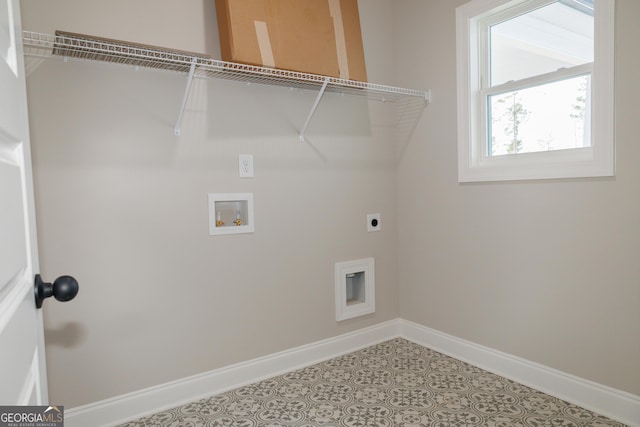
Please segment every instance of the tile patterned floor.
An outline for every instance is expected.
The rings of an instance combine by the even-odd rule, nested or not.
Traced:
[[[302,427],[323,426],[346,427],[450,427],[492,426],[501,427],[525,426],[530,427],[625,426],[609,419],[408,341],[398,338],[315,365],[124,424],[119,427],[278,427],[291,426]]]

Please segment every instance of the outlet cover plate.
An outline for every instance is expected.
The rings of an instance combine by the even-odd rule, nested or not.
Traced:
[[[239,154],[239,176],[242,178],[254,178],[253,161],[253,156],[249,154]]]
[[[381,216],[378,212],[374,214],[368,214],[367,217],[367,231],[369,232],[380,231],[381,227]]]

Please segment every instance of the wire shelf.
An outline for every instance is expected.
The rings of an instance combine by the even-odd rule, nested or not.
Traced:
[[[383,85],[299,72],[228,62],[211,58],[205,55],[175,50],[72,33],[58,32],[54,35],[23,30],[23,41],[25,56],[36,58],[58,58],[97,62],[107,62],[130,66],[157,69],[186,74],[191,78],[216,78],[244,82],[284,86],[292,88],[313,90],[317,91],[337,93],[357,96],[384,102],[398,102],[403,105],[398,109],[414,111],[411,115],[415,116],[417,110],[422,111],[430,102],[430,92]]]

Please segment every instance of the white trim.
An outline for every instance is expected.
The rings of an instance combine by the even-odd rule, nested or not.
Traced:
[[[640,426],[640,396],[628,393],[571,375],[555,369],[461,339],[407,320],[399,319],[401,336],[416,343],[460,360],[563,400],[634,427]]]
[[[307,366],[381,342],[398,337],[402,337],[421,345],[554,396],[633,427],[640,427],[640,397],[577,377],[527,360],[464,340],[404,319],[397,319],[356,331],[263,357],[105,400],[65,410],[65,423],[67,427],[107,427],[123,423],[209,396],[221,393],[235,388]]]
[[[17,274],[5,283],[3,288],[0,291],[0,336],[8,326],[13,318],[21,303],[26,297],[29,292],[33,292],[33,287],[30,281],[25,268],[22,268]]]
[[[352,318],[361,316],[375,312],[375,262],[374,258],[368,258],[359,260],[341,262],[335,263],[335,311],[336,321],[341,321]],[[363,275],[364,286],[362,300],[356,303],[350,303],[348,300],[349,292],[347,284],[347,277],[352,274],[356,274],[361,272]]]
[[[595,57],[592,88],[593,92],[592,111],[592,141],[594,141],[595,158],[600,161],[594,166],[599,169],[602,176],[613,176],[615,171],[615,33],[615,2],[611,0],[596,0],[594,52]]]
[[[253,193],[208,193],[209,219],[209,235],[221,235],[245,233],[252,233],[255,231],[254,220],[254,198]],[[234,219],[242,219],[242,225],[233,225],[234,218],[230,217],[226,219],[227,223],[221,226],[217,226],[217,205],[218,201],[222,203],[227,202],[235,204],[236,212],[240,214],[241,218]]]
[[[65,427],[107,427],[123,423],[209,396],[217,394],[301,368],[373,345],[399,336],[398,321],[393,320],[370,327],[263,357],[236,364],[193,376],[78,407],[65,409]]]
[[[568,68],[563,68],[546,73],[529,77],[516,81],[509,81],[502,84],[481,89],[479,93],[484,100],[487,96],[498,95],[543,85],[577,77],[591,75],[594,67],[593,63],[588,63]]]
[[[592,94],[591,107],[591,150],[576,149],[561,150],[496,157],[486,156],[486,128],[483,110],[487,84],[481,82],[484,71],[482,48],[480,42],[483,36],[481,21],[511,7],[524,5],[531,7],[547,0],[472,0],[456,9],[457,110],[458,182],[469,182],[595,177],[615,176],[614,97],[614,78],[615,0],[596,0],[595,14],[594,67],[591,80]]]

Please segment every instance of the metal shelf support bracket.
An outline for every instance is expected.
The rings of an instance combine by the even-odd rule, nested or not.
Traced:
[[[174,128],[174,133],[177,137],[181,135],[181,128],[182,120],[184,112],[190,91],[195,71],[197,59],[194,57],[191,63],[187,81],[187,83],[183,99],[178,118],[176,124]]]
[[[425,98],[425,106],[426,106],[430,105],[432,101],[432,97],[431,90],[426,90],[424,94]]]
[[[326,90],[329,81],[328,77],[324,82],[321,88],[316,97],[315,101],[299,134],[299,142],[305,142],[305,138],[304,135],[309,124]]]

